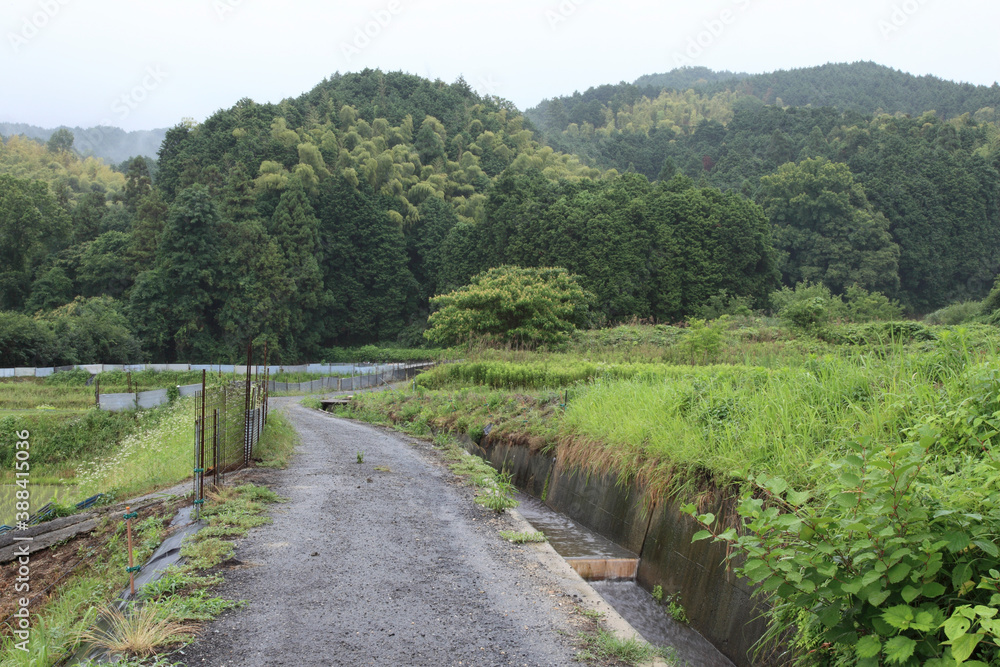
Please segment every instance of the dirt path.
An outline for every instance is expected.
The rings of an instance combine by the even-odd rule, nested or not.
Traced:
[[[253,530],[237,547],[236,557],[246,565],[227,572],[221,595],[249,601],[245,608],[230,612],[205,628],[201,641],[177,657],[192,665],[390,665],[573,665],[576,616],[572,605],[530,551],[499,539],[496,515],[472,503],[470,490],[460,486],[424,444],[381,429],[333,417],[293,404],[286,409],[303,442],[288,469],[270,473],[271,488],[291,501],[273,510],[274,524]],[[357,451],[364,451],[364,464],[357,464]]]

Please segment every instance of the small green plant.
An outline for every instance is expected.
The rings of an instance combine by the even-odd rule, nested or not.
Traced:
[[[616,661],[631,665],[651,660],[656,657],[662,657],[666,659],[673,659],[672,651],[655,647],[634,636],[623,640],[608,630],[598,629],[596,633],[578,635],[585,649],[584,659],[608,661]]]
[[[526,531],[522,532],[510,531],[500,531],[499,533],[502,538],[516,544],[531,543],[538,543],[545,542],[547,538],[542,532],[534,531]]]
[[[680,600],[680,594],[679,592],[664,598],[668,613],[677,623],[688,623],[689,620],[686,614],[686,612]]]
[[[364,461],[364,454],[366,454],[362,451],[357,451],[356,458],[356,462],[361,465]]]
[[[663,590],[661,585],[654,585],[651,595],[658,603],[662,603],[664,596]]]
[[[491,479],[484,480],[480,490],[474,502],[502,514],[505,510],[517,507],[520,503],[513,497],[517,487],[513,486],[511,475],[505,471],[497,474]]]
[[[216,537],[211,537],[198,540],[186,539],[181,548],[180,555],[185,558],[189,568],[198,570],[212,568],[233,557],[234,553],[233,543]]]
[[[579,612],[584,616],[592,620],[597,621],[605,617],[605,613],[594,609],[588,609],[578,608]]]
[[[302,399],[300,403],[303,407],[319,410],[322,409],[322,405],[319,399],[311,396],[307,396]]]

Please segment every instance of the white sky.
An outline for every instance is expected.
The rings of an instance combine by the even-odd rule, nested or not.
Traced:
[[[475,89],[508,98],[524,109],[548,97],[673,69],[678,63],[753,72],[868,59],[909,72],[988,85],[1000,78],[1000,47],[995,33],[1000,22],[1000,1],[980,0],[730,0],[640,2],[627,0],[235,0],[0,0],[0,120],[46,126],[111,124],[131,130],[173,126],[185,116],[200,120],[246,96],[262,103],[300,95],[332,73],[372,68],[400,70],[452,82],[461,74]],[[366,44],[357,34],[367,28],[372,35]],[[691,40],[700,40],[703,46],[691,50]]]

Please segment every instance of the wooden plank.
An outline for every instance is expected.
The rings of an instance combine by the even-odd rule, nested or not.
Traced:
[[[95,518],[95,514],[91,513],[83,513],[59,518],[50,521],[31,526],[24,530],[20,530],[10,531],[0,536],[0,549],[7,547],[14,543],[14,537],[35,537],[56,530]]]
[[[638,559],[603,559],[581,558],[567,558],[566,560],[583,579],[590,581],[635,579],[638,568]]]
[[[35,538],[31,541],[22,541],[0,550],[0,564],[8,562],[25,554],[25,550],[29,554],[45,549],[85,532],[89,532],[95,529],[97,525],[97,519],[91,519],[59,530],[55,530]]]

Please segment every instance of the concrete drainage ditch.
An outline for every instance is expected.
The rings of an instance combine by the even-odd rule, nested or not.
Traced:
[[[568,517],[553,510],[539,500],[520,492],[518,512],[537,530],[543,532],[552,548],[647,641],[655,645],[674,648],[679,658],[688,664],[709,667],[732,667],[733,663],[719,652],[712,644],[690,627],[671,618],[664,607],[636,583],[639,561],[638,555],[594,532]]]
[[[766,658],[753,659],[753,646],[767,628],[762,608],[752,597],[752,589],[726,568],[724,547],[706,541],[692,543],[691,538],[700,528],[673,503],[648,504],[642,489],[633,484],[619,484],[614,474],[590,474],[561,464],[553,458],[520,446],[484,439],[481,445],[464,436],[460,437],[469,453],[482,457],[497,469],[507,469],[525,496],[519,512],[548,536],[553,548],[585,578],[595,580],[593,585],[648,641],[674,646],[690,664],[749,666],[770,664]],[[668,594],[676,594],[688,618],[688,625],[676,623],[648,593],[658,586]],[[719,514],[719,508],[707,508]]]

